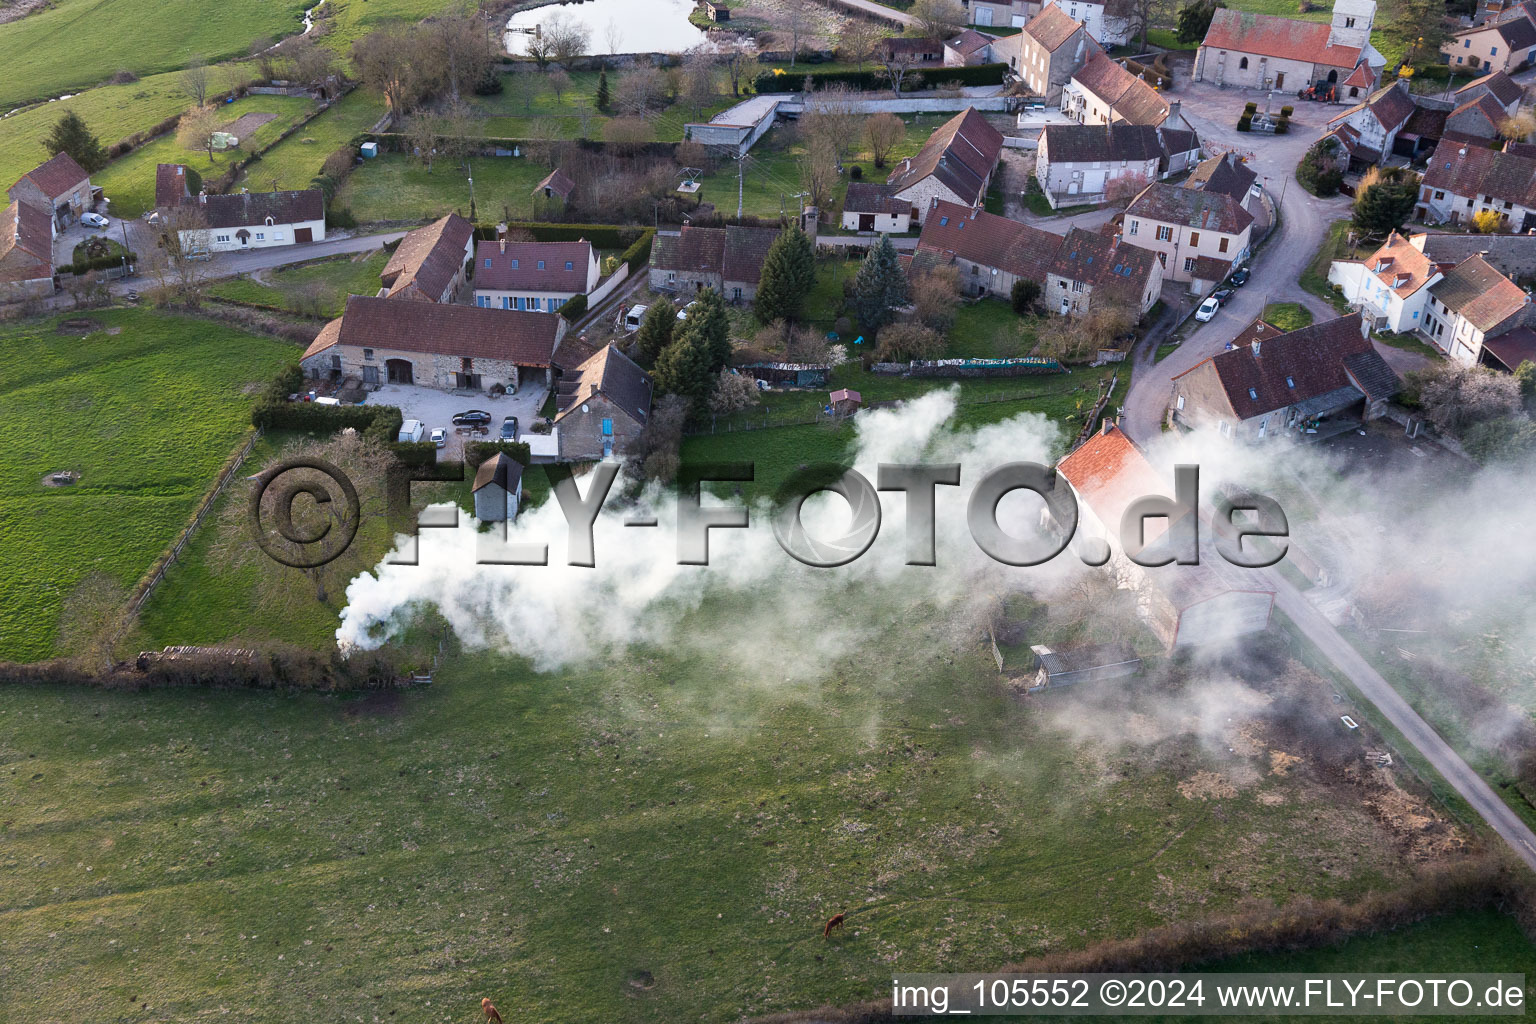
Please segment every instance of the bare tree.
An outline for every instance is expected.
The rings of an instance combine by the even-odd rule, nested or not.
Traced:
[[[543,25],[536,25],[533,34],[529,36],[525,48],[526,54],[534,60],[540,71],[545,70],[553,58],[554,48],[554,40],[546,33]]]
[[[1106,200],[1116,208],[1125,209],[1150,183],[1148,176],[1140,173],[1129,173],[1110,180],[1105,189]]]
[[[604,34],[607,50],[611,54],[617,54],[623,41],[623,30],[616,20],[611,16],[604,27]]]
[[[269,81],[284,77],[285,62],[276,41],[269,37],[260,37],[252,41],[248,53],[255,58],[259,74],[262,79]]]
[[[565,92],[571,88],[572,82],[570,75],[560,68],[548,76],[548,86],[555,96],[557,102],[561,101]]]
[[[404,135],[413,155],[422,162],[428,173],[432,173],[434,163],[443,131],[442,120],[435,111],[423,110],[412,115],[404,124]]]
[[[666,84],[663,76],[659,70],[649,65],[642,65],[631,70],[622,77],[615,104],[622,110],[636,116],[647,117],[652,107],[659,105],[664,97]]]
[[[194,105],[200,107],[206,104],[210,82],[210,71],[202,57],[194,56],[178,78],[178,86],[181,92],[193,101]]]
[[[307,38],[299,38],[285,48],[291,60],[291,72],[292,78],[307,88],[325,94],[332,81],[337,75],[337,55],[328,47],[317,45]]]
[[[685,57],[680,95],[684,105],[693,110],[695,118],[702,118],[704,109],[715,101],[717,94],[715,76],[715,54],[701,46],[689,51]]]
[[[728,414],[757,404],[759,400],[758,390],[753,379],[748,376],[734,372],[728,368],[722,368],[715,382],[708,400],[710,411],[717,414]]]
[[[642,118],[631,116],[612,118],[603,125],[602,132],[604,141],[613,146],[623,154],[631,154],[639,151],[651,137],[650,126]]]
[[[508,87],[515,98],[521,101],[526,114],[531,114],[534,102],[546,86],[544,77],[527,72],[516,72],[511,75],[508,82]]]
[[[205,151],[211,162],[214,158],[214,137],[222,128],[222,118],[216,107],[203,106],[194,108],[183,114],[178,123],[176,139],[179,147],[191,151]]]
[[[733,96],[740,95],[741,79],[750,56],[745,44],[739,43],[728,46],[720,51],[718,57],[720,64],[725,70],[729,79]]]
[[[877,56],[877,70],[881,78],[885,80],[895,96],[899,97],[905,86],[916,87],[921,82],[921,77],[914,69],[919,65],[915,55],[891,51],[888,47]]]
[[[943,40],[951,38],[964,28],[968,20],[965,12],[958,0],[915,0],[908,12],[915,21],[917,31],[922,37]]]
[[[1515,377],[1480,366],[1469,366],[1453,363],[1438,363],[1428,369],[1410,372],[1405,379],[1408,392],[1416,391],[1426,417],[1438,427],[1454,435],[1477,422],[1514,414],[1522,405],[1520,383]]]
[[[353,66],[363,83],[383,95],[389,108],[397,117],[405,115],[419,102],[434,92],[442,66],[434,59],[431,47],[424,47],[414,26],[389,25],[373,31],[357,40],[352,47]]]
[[[858,141],[861,125],[852,87],[845,83],[836,83],[812,95],[807,89],[805,103],[806,108],[799,123],[805,133],[823,136],[832,144],[839,163],[844,161]]]
[[[881,113],[870,116],[865,122],[863,134],[876,168],[883,168],[893,149],[905,139],[906,126],[900,117],[891,113]]]
[[[1135,324],[1137,317],[1135,312],[1126,305],[1110,301],[1095,300],[1087,312],[1079,316],[1056,316],[1047,318],[1040,322],[1037,336],[1037,352],[1062,361],[1084,361],[1092,358],[1100,347],[1106,347]]]
[[[829,202],[838,177],[838,167],[835,147],[830,140],[818,135],[806,140],[806,152],[798,159],[802,187],[807,194],[808,205],[814,206],[823,211]]]
[[[487,73],[492,56],[486,44],[485,22],[463,8],[457,8],[429,23],[425,27],[437,59],[441,64],[448,88],[450,100],[456,101]]]
[[[549,44],[549,58],[556,63],[566,64],[590,50],[590,32],[584,23],[566,15],[564,11],[558,10],[543,24],[543,33]]]
[[[1158,0],[1106,0],[1104,18],[1106,23],[1118,23],[1114,26],[1125,34],[1126,40],[1138,38],[1138,53],[1145,51],[1147,43],[1147,36]]]
[[[809,30],[808,18],[800,3],[790,3],[783,19],[783,29],[789,35],[790,43],[790,68],[795,67],[798,58],[802,36]]]
[[[852,18],[845,23],[839,35],[839,49],[844,60],[859,65],[860,71],[875,53],[878,45],[885,36],[884,30],[873,21],[862,18]]]
[[[911,287],[912,298],[918,321],[930,328],[941,333],[946,332],[953,326],[957,314],[960,292],[960,278],[958,268],[953,265],[942,265],[914,276]]]
[[[175,207],[158,211],[154,229],[157,233],[154,250],[139,255],[141,266],[156,282],[163,298],[167,301],[195,308],[200,305],[208,275],[207,255],[210,247],[211,235],[200,202],[194,197]]]
[[[1504,119],[1498,126],[1499,133],[1506,139],[1514,141],[1525,141],[1536,129],[1536,118],[1529,109],[1520,109],[1514,114]]]
[[[670,482],[676,475],[680,461],[680,448],[689,411],[687,399],[677,395],[665,395],[654,404],[648,423],[630,446],[627,473],[640,479]]]

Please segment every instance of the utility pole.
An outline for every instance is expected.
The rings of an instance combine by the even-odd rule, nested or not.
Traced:
[[[741,218],[743,214],[744,200],[744,165],[745,153],[738,155],[738,206],[737,219]]]

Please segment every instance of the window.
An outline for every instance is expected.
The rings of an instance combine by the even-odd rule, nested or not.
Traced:
[[[515,258],[510,261],[510,265],[512,269],[519,269],[519,260]]]
[[[512,309],[512,300],[510,296],[502,296],[502,309]]]
[[[340,354],[333,354],[331,357],[331,369],[339,372],[342,368],[342,360]]]
[[[1173,227],[1166,225],[1158,225],[1156,233],[1156,237],[1158,241],[1168,241],[1172,239],[1173,235]]]
[[[1246,70],[1249,65],[1249,61],[1247,57],[1242,57],[1239,62],[1239,70]]]
[[[1295,388],[1294,378],[1290,376],[1286,376],[1286,383],[1288,388]]]
[[[1437,200],[1445,200],[1445,192],[1442,190],[1436,190],[1433,197]]]
[[[1189,245],[1196,248],[1199,244],[1199,239],[1200,237],[1199,232],[1190,232]]]
[[[226,234],[216,236],[216,241],[221,242],[227,242],[230,240],[230,236]]]
[[[545,261],[540,259],[537,263],[537,269],[541,270],[545,270]]]
[[[1138,233],[1139,221],[1135,220],[1129,220],[1128,229],[1127,233],[1130,235],[1135,235]]]
[[[363,357],[365,361],[372,361],[374,358],[374,351],[370,348],[363,348]]]
[[[1492,46],[1494,47],[1490,47],[1490,56],[1497,56],[1497,46]]]
[[[550,298],[547,300],[548,304],[548,312],[557,312],[561,305],[563,305],[565,300],[556,298]]]
[[[1470,48],[1470,38],[1464,40],[1463,44],[1465,48]]]
[[[1224,253],[1228,251],[1229,239],[1223,236],[1219,241],[1218,251]]]
[[[1355,24],[1355,19],[1352,17],[1346,17],[1345,22],[1345,28],[1353,28]]]
[[[1085,287],[1083,282],[1075,279],[1072,284],[1072,291],[1080,293],[1084,291]]]
[[[1251,400],[1257,400],[1257,393],[1255,389],[1251,388],[1247,390]]]
[[[260,241],[265,240],[265,233],[259,232],[255,234],[256,240]]]
[[[476,298],[476,305],[481,308],[488,308],[490,304],[489,296],[477,295]]]
[[[483,262],[484,269],[490,269],[492,266],[492,258],[485,258]]]
[[[948,222],[948,216],[941,216],[940,221],[940,226],[947,226]]]
[[[1195,257],[1186,257],[1184,261],[1184,271],[1191,274],[1194,270],[1195,262]]]
[[[366,366],[362,368],[362,379],[365,384],[376,384],[379,382],[378,375],[378,368],[375,366]]]
[[[565,270],[569,271],[573,269],[573,261],[565,261]]]
[[[1176,404],[1176,408],[1179,410],[1183,410],[1185,406],[1185,398],[1182,394],[1177,397]]]

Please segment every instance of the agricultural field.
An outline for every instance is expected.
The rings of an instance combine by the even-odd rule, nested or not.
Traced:
[[[714,204],[723,215],[735,216],[739,190],[743,213],[750,215],[778,218],[786,209],[792,217],[797,208],[796,194],[802,191],[799,161],[805,151],[792,129],[779,128],[771,132],[762,139],[743,162],[741,183],[738,190],[738,169],[734,161],[728,161],[702,178],[698,197],[704,202]],[[907,136],[894,150],[885,168],[876,169],[868,152],[861,150],[862,138],[853,144],[854,150],[844,165],[847,172],[834,186],[830,208],[839,209],[855,166],[859,167],[864,180],[883,182],[894,164],[918,151],[937,127],[954,115],[921,114],[902,117],[907,124]]]
[[[253,40],[264,37],[277,38],[300,31],[306,0],[228,0],[213,7],[184,0],[58,0],[45,9],[0,27],[0,107],[46,98],[100,84],[124,68],[142,77],[181,69],[195,56],[212,63],[247,53]]]
[[[52,656],[63,605],[83,578],[100,572],[125,590],[132,587],[185,523],[219,469],[247,432],[252,389],[268,379],[295,354],[294,347],[199,320],[135,310],[89,313],[96,330],[69,328],[67,316],[9,324],[0,329],[0,407],[0,517],[11,555],[0,577],[0,659],[33,660]],[[71,486],[52,486],[44,479],[63,470],[80,474]]]
[[[222,174],[229,163],[269,142],[311,112],[315,105],[308,98],[257,95],[220,106],[230,126],[249,115],[270,116],[270,120],[251,131],[241,132],[239,150],[216,151],[211,161],[206,150],[190,151],[179,146],[174,132],[157,139],[113,162],[92,177],[93,183],[102,186],[112,202],[111,211],[116,216],[135,218],[153,208],[156,168],[159,163],[182,163],[196,171],[206,180]],[[248,175],[252,190],[271,191],[271,183],[261,178],[261,165],[259,161]]]
[[[264,190],[274,187],[280,190],[306,189],[320,172],[327,157],[373,125],[386,111],[381,97],[363,88],[357,88],[306,123],[302,129],[262,154],[261,158],[243,171],[236,186]]]
[[[407,223],[434,219],[453,211],[469,217],[470,187],[463,172],[450,160],[437,160],[430,173],[422,162],[398,153],[386,153],[357,167],[333,201],[337,208],[349,208],[360,223]],[[527,219],[533,210],[532,188],[550,172],[547,166],[526,158],[480,158],[472,162],[478,220],[496,220],[508,212],[512,219]]]
[[[11,942],[0,1016],[38,1020],[66,1000],[87,1016],[179,1020],[218,1006],[232,1022],[373,1014],[381,1018],[467,1020],[485,994],[529,1019],[709,1021],[879,996],[893,966],[947,970],[1003,963],[1253,901],[1285,902],[1293,892],[1345,900],[1392,885],[1452,836],[1379,823],[1362,802],[1417,799],[1384,782],[1349,782],[1328,769],[1331,747],[1298,745],[1288,711],[1245,718],[1207,743],[1174,724],[1169,734],[1090,739],[1076,726],[1108,712],[1087,689],[1026,702],[1008,695],[969,617],[859,588],[843,604],[881,638],[823,658],[809,676],[777,659],[743,663],[741,647],[655,646],[541,675],[511,655],[452,654],[426,690],[352,698],[232,691],[131,693],[16,687],[0,690],[7,761],[27,766],[6,799],[8,871],[0,879]],[[1179,673],[1160,664],[1116,706],[1153,731],[1181,704]],[[681,617],[680,636],[739,630],[757,606],[729,596]],[[1295,702],[1327,701],[1327,689],[1269,648],[1255,654]],[[821,920],[848,910],[847,936],[824,942]],[[1053,610],[1035,628],[1046,639],[1059,624]]]
[[[152,128],[167,118],[183,112],[191,103],[178,88],[175,73],[147,77],[134,83],[93,88],[67,99],[39,105],[0,119],[0,181],[11,183],[49,156],[42,143],[57,121],[68,111],[77,113],[105,147],[139,132]]]
[[[250,276],[216,281],[207,289],[211,296],[276,307],[302,313],[313,313],[329,317],[341,316],[349,295],[374,295],[380,286],[379,276],[388,260],[388,254],[381,249],[375,252],[336,257],[265,272],[260,281]]]
[[[596,109],[597,72],[577,72],[569,75],[571,87],[557,96],[549,86],[550,76],[532,70],[503,75],[504,91],[497,95],[472,97],[468,103],[481,119],[480,128],[486,137],[513,139],[546,138],[567,139],[602,138],[602,127],[610,118]],[[649,115],[655,141],[683,141],[685,123],[704,120],[739,101],[729,95],[729,82],[722,74],[719,86],[723,94],[713,103],[697,110],[677,104]],[[623,71],[609,74],[610,96],[620,97],[623,87]]]

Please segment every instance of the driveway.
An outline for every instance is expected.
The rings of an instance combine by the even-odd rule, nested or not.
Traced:
[[[524,441],[548,394],[547,387],[524,387],[514,395],[492,398],[479,391],[448,392],[417,385],[385,384],[378,390],[367,395],[365,404],[398,406],[406,419],[419,419],[424,425],[423,441],[435,427],[448,428],[448,445],[439,451],[439,459],[462,460],[465,437],[455,433],[451,420],[456,413],[471,409],[485,410],[493,415],[488,434],[479,439],[496,440],[503,417],[517,415]]]
[[[337,255],[369,251],[404,237],[405,232],[396,231],[356,236],[330,238],[321,242],[270,247],[240,252],[216,254],[206,265],[208,279],[231,277]],[[155,282],[142,274],[113,283],[114,291],[142,291]],[[139,221],[130,221],[127,226],[136,246],[153,245],[146,225]],[[120,237],[120,222],[114,217],[112,230],[115,238]]]
[[[1344,108],[1296,100],[1292,94],[1277,93],[1269,99],[1272,111],[1287,103],[1296,106],[1289,135],[1273,136],[1238,133],[1234,127],[1246,101],[1265,106],[1265,91],[1218,87],[1182,80],[1177,94],[1184,116],[1211,152],[1235,150],[1244,155],[1281,211],[1280,223],[1252,263],[1252,280],[1208,323],[1200,326],[1172,353],[1158,365],[1137,370],[1125,402],[1121,425],[1133,439],[1145,443],[1157,436],[1170,391],[1169,379],[1221,351],[1271,302],[1296,301],[1307,307],[1318,321],[1339,315],[1330,304],[1300,288],[1299,277],[1323,241],[1330,223],[1349,214],[1349,200],[1344,197],[1321,199],[1312,196],[1293,181],[1294,166],[1319,135],[1327,119]]]

